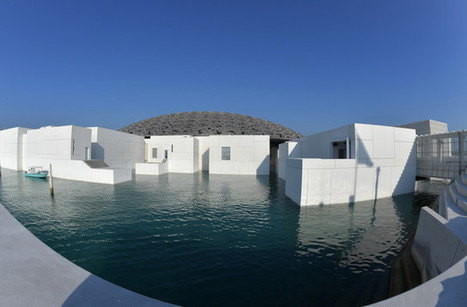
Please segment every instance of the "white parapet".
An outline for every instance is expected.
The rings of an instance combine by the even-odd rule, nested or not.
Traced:
[[[459,217],[449,225],[447,220],[442,217],[428,207],[423,207],[420,214],[417,230],[412,251],[412,255],[422,274],[422,280],[427,280],[440,274],[448,269],[467,255],[467,237],[464,238],[454,229],[452,224],[463,223],[458,225],[465,228],[467,221],[466,217]],[[464,231],[466,237],[467,231]]]
[[[417,230],[412,251],[412,255],[422,273],[422,279],[427,280],[440,274],[445,271],[464,257],[467,256],[467,214],[463,209],[461,199],[464,199],[463,193],[467,193],[463,180],[465,173],[460,176],[444,190],[438,198],[440,215],[428,207],[423,207],[420,214]]]
[[[109,167],[101,168],[90,168],[84,161],[78,160],[40,160],[43,162],[34,164],[37,165],[43,165],[45,170],[49,170],[49,165],[52,164],[53,170],[53,177],[65,179],[106,184],[116,184],[132,180],[132,170],[125,168],[113,168]]]
[[[423,284],[399,295],[377,303],[373,306],[464,306],[467,301],[467,292],[465,288],[467,281],[467,214],[458,207],[458,197],[464,196],[453,193],[453,188],[460,189],[464,184],[464,173],[456,179],[456,181],[443,191],[438,199],[440,214],[427,207],[422,207],[418,223],[411,254],[421,273]]]
[[[168,171],[168,163],[166,162],[162,162],[158,163],[136,163],[135,166],[135,174],[140,175],[159,175],[166,174]]]
[[[426,282],[406,292],[383,301],[378,302],[369,306],[382,307],[386,307],[398,306],[402,307],[425,306],[465,306],[467,299],[467,291],[465,291],[465,287],[467,284],[467,256],[466,256],[455,264],[445,272]]]

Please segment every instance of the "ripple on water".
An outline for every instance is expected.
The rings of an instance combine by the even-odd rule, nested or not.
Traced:
[[[4,170],[0,182],[0,200],[12,214],[44,242],[69,259],[88,270],[112,282],[146,295],[181,305],[328,305],[333,304],[360,305],[384,298],[390,263],[415,223],[421,206],[433,200],[444,185],[419,182],[416,194],[368,202],[317,207],[300,208],[284,196],[284,181],[273,178],[250,176],[222,176],[171,174],[157,177],[137,176],[133,181],[113,186],[54,179],[56,196],[52,200],[48,193],[48,182],[24,178],[23,173]]]

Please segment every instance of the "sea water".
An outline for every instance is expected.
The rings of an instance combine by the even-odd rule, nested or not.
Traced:
[[[421,206],[430,204],[447,184],[440,182],[418,182],[416,193],[390,198],[346,204],[300,207],[285,196],[285,182],[274,176],[248,176],[196,174],[169,174],[158,176],[135,176],[134,180],[113,186],[109,185],[54,179],[55,197],[50,197],[48,180],[23,177],[23,173],[3,169],[0,179],[0,201],[21,223],[46,244],[71,261],[98,276],[136,292],[171,303],[187,306],[252,305],[275,306],[316,306],[320,305],[351,306],[368,304],[386,298],[391,262],[415,227]]]

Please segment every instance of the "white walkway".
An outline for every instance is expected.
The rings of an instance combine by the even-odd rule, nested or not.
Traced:
[[[135,293],[108,282],[88,272],[64,258],[43,243],[25,228],[0,204],[0,306],[108,306],[174,306],[169,304]]]

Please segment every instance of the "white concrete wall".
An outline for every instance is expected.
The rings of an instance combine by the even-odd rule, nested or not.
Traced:
[[[378,179],[378,197],[383,197],[408,193],[412,193],[415,187],[416,161],[415,130],[411,129],[372,125],[355,124],[356,138],[356,159],[359,167],[366,166],[380,171],[379,177],[375,171],[373,180],[374,184]]]
[[[140,175],[160,175],[164,174],[168,172],[168,162],[152,163],[147,162],[145,163],[136,163],[135,168],[135,174]]]
[[[195,149],[194,138],[191,136],[151,136],[150,140],[145,138],[145,142],[149,145],[147,146],[148,154],[148,162],[161,162],[164,158],[164,151],[168,150],[168,171],[176,173],[193,173],[198,171],[197,162],[195,164]],[[152,148],[157,148],[158,154],[157,160],[152,158]]]
[[[201,171],[209,171],[209,136],[197,136],[199,137],[195,137],[195,147],[196,151],[195,158],[197,155],[198,159],[198,165],[197,169]]]
[[[199,168],[203,165],[201,164],[200,163],[201,158],[200,153],[200,141],[195,136],[193,139],[193,172],[196,172],[202,170]]]
[[[402,125],[398,126],[398,127],[415,129],[417,135],[422,135],[435,134],[448,132],[448,127],[447,123],[437,121],[433,120],[423,120],[425,121],[421,121]]]
[[[92,130],[85,128],[76,126],[72,126],[72,136],[71,134],[72,142],[72,147],[71,160],[85,160],[91,157],[91,146],[90,142],[92,135]],[[56,128],[61,128],[60,126]],[[73,149],[74,146],[74,151]]]
[[[48,165],[52,164],[53,168],[53,176],[59,178],[109,184],[114,184],[126,181],[131,180],[131,169],[92,169],[82,161],[86,156],[86,151],[91,148],[91,130],[86,128],[74,126],[51,127],[45,127],[38,129],[15,128],[0,132],[0,150],[2,153],[3,167],[19,170],[26,170],[32,166],[41,166],[46,170],[50,170]]]
[[[287,166],[286,168],[287,160],[290,158],[300,158],[301,154],[300,153],[300,147],[298,142],[293,141],[289,141],[284,143],[279,144],[279,149],[278,170],[278,174],[279,178],[286,180],[286,174]]]
[[[308,136],[300,139],[300,158],[313,158],[328,159],[332,158],[332,142],[343,141],[349,138],[350,140],[351,153],[351,157],[354,157],[355,141],[355,125],[349,125],[341,127],[332,130]]]
[[[465,257],[443,273],[428,281],[408,291],[394,297],[376,303],[368,306],[381,307],[388,307],[399,306],[403,307],[424,306],[464,306],[467,301],[467,291],[465,291],[465,286],[467,283],[467,255]]]
[[[305,194],[306,189],[302,188],[307,186],[307,176],[304,176],[303,161],[305,160],[301,159],[291,158],[286,160],[286,168],[285,181],[286,179],[285,191],[286,195],[290,198],[296,203],[300,205],[306,205],[306,198]]]
[[[91,141],[92,131],[86,128],[75,126],[63,126],[59,127],[46,127],[38,129],[30,130],[23,136],[23,170],[27,170],[31,166],[43,166],[45,170],[49,170],[49,165],[52,164],[54,177],[73,180],[110,184],[114,184],[126,181],[131,180],[131,169],[95,169],[91,168],[82,161],[86,156],[86,151],[91,148]]]
[[[447,270],[467,255],[467,231],[464,231],[464,238],[452,231],[448,221],[439,215],[431,209],[427,207],[422,207],[412,250],[412,254],[422,274],[423,280],[430,279],[438,275]],[[465,227],[465,217],[460,217],[457,222],[464,222]]]
[[[467,216],[459,202],[467,195],[467,190],[463,190],[467,183],[467,173],[461,175],[442,192],[437,200],[440,214],[427,207],[422,207],[419,218],[411,254],[418,267],[421,274],[423,284],[411,290],[389,299],[375,304],[377,306],[412,306],[416,305],[425,306],[463,306],[467,300],[467,293],[464,288],[467,283],[467,276],[466,272],[467,266]]]
[[[92,145],[91,158],[105,161],[110,167],[118,167],[134,169],[135,167],[135,163],[140,163],[144,161],[144,138],[140,136],[135,135],[122,132],[99,127],[92,127],[92,139]]]
[[[23,135],[29,130],[26,128],[15,127],[17,128],[13,128],[0,131],[0,166],[8,169],[17,170],[22,170],[22,160],[23,148],[22,144],[23,140]]]
[[[91,182],[107,184],[115,184],[127,181],[132,180],[132,170],[123,168],[91,168],[86,163],[81,160],[51,160],[53,171],[53,177],[72,180]],[[45,170],[49,170],[49,164],[43,164]]]
[[[344,203],[386,197],[413,192],[415,185],[416,159],[415,154],[415,131],[411,129],[359,124],[355,124],[324,133],[298,140],[301,158],[297,160],[289,158],[286,163],[286,195],[296,202],[301,205],[316,205],[334,203]],[[332,156],[332,142],[348,138],[350,139],[352,159],[336,159],[322,158]],[[322,159],[308,158],[311,156],[319,157]],[[281,147],[286,153],[286,146]]]
[[[146,150],[147,162],[160,163],[164,158],[164,151],[168,150],[168,172],[181,173],[193,173],[199,171],[208,171],[213,174],[247,174],[264,175],[269,174],[269,136],[237,136],[217,135],[215,136],[203,136],[199,137],[185,136],[153,136],[149,139],[144,139],[147,145]],[[231,147],[231,159],[227,161],[221,160],[221,147]],[[158,157],[154,160],[152,153],[152,148],[157,148]],[[141,168],[140,172],[147,172]],[[153,169],[148,172],[154,173]]]
[[[91,148],[91,130],[85,128],[74,126],[63,126],[59,127],[46,127],[38,129],[30,130],[23,136],[23,170],[27,169],[31,166],[47,166],[52,162],[66,160],[83,160],[85,157],[86,148]]]
[[[269,175],[269,149],[270,147],[269,136],[255,136],[223,135],[209,136],[209,174],[229,174],[252,175]],[[221,147],[230,147],[230,160],[222,160]]]
[[[136,163],[141,163],[145,160],[150,163],[161,163],[165,158],[165,151],[167,151],[167,163],[156,171],[153,166],[144,167],[140,165],[140,172],[163,173],[166,166],[168,172],[179,173],[192,173],[203,170],[208,170],[213,174],[244,174],[269,175],[269,136],[209,136],[203,137],[181,136],[153,136],[148,139],[99,127],[85,128],[74,126],[62,126],[60,127],[47,127],[31,130],[24,129],[24,136],[21,141],[19,130],[3,131],[0,135],[2,157],[5,161],[3,166],[15,169],[21,168],[25,170],[32,166],[43,166],[46,170],[51,162],[54,167],[54,175],[61,178],[89,181],[84,178],[91,178],[90,171],[62,161],[96,159],[105,161],[110,167],[133,169]],[[231,147],[231,159],[227,161],[221,159],[221,147]],[[152,157],[152,148],[157,148],[158,154],[157,158]],[[116,179],[101,179],[107,183]],[[88,180],[94,182],[94,178]]]

